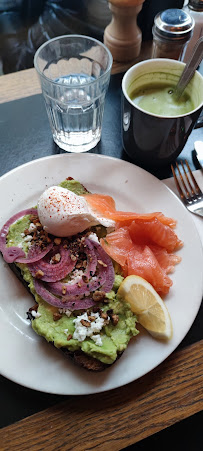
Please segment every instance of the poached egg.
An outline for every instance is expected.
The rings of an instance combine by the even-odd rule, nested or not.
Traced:
[[[53,186],[43,192],[38,201],[38,205],[37,206],[39,219],[45,231],[59,237],[68,237],[82,232],[92,226],[100,224],[106,227],[114,227],[115,223],[114,221],[100,216],[91,210],[91,208],[85,198],[76,194],[71,191],[61,187]]]

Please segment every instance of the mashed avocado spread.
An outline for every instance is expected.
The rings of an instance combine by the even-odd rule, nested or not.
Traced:
[[[97,359],[106,364],[112,364],[116,359],[118,355],[126,349],[130,339],[138,334],[136,327],[136,317],[131,310],[129,304],[117,298],[117,291],[123,278],[119,273],[119,269],[115,264],[115,279],[113,288],[106,296],[105,303],[98,303],[98,306],[103,313],[108,315],[111,311],[117,318],[117,322],[108,321],[104,323],[97,335],[97,339],[87,336],[83,339],[75,339],[77,318],[85,313],[80,311],[69,312],[62,308],[59,319],[54,320],[54,314],[58,313],[59,309],[50,305],[41,298],[36,292],[34,287],[33,278],[26,264],[16,264],[20,269],[24,279],[28,284],[30,291],[34,296],[38,305],[37,314],[32,321],[32,326],[35,332],[46,339],[48,342],[52,342],[56,348],[66,348],[70,351],[82,350],[85,353]],[[7,246],[21,246],[26,253],[29,245],[23,236],[24,229],[29,229],[30,223],[29,216],[25,216],[10,226],[9,232],[7,238]],[[79,195],[87,192],[80,183],[74,180],[65,180],[59,186],[66,188]],[[103,236],[105,232],[103,227],[99,228],[99,234],[94,226],[94,232]],[[87,312],[91,317],[91,307]]]

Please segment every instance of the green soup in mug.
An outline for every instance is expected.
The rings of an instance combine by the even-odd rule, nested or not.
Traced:
[[[149,60],[142,64],[134,66],[135,75],[131,69],[129,69],[128,76],[126,83],[126,93],[133,104],[145,112],[151,114],[161,117],[173,117],[184,116],[199,107],[202,101],[203,89],[200,78],[196,74],[189,83],[179,101],[174,101],[173,94],[174,89],[178,82],[182,71],[181,65],[185,66],[181,63],[180,65],[174,64],[173,60],[166,60],[162,59],[158,60]],[[159,68],[163,65],[163,69],[159,71]]]
[[[178,102],[173,102],[173,96],[171,92],[177,84],[186,64],[175,60],[162,58],[143,61],[132,66],[125,74],[122,80],[122,136],[123,146],[130,159],[136,164],[147,169],[153,168],[156,169],[169,165],[181,152],[201,112],[203,105],[203,78],[201,74],[196,71],[186,88],[184,93],[184,97]]]
[[[188,92],[184,92],[179,101],[175,101],[173,94],[175,86],[167,81],[161,82],[163,83],[158,82],[150,83],[146,85],[133,90],[130,94],[131,99],[135,105],[147,112],[155,114],[162,116],[176,116],[185,114],[193,110],[195,106]]]

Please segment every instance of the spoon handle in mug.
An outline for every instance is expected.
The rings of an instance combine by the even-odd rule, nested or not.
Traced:
[[[191,79],[200,63],[203,57],[203,37],[201,37],[196,43],[193,49],[191,56],[187,62],[185,67],[180,78],[176,87],[173,94],[175,100],[178,101],[187,85]]]

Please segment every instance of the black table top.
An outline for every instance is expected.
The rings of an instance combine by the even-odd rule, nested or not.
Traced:
[[[60,149],[53,141],[42,95],[36,95],[5,103],[0,105],[0,134],[1,138],[0,159],[0,176],[14,168],[32,160],[50,155],[54,155],[67,152]],[[109,89],[106,99],[101,140],[91,152],[92,153],[106,155],[128,161],[130,160],[123,148],[121,134],[121,83],[122,75],[118,74],[111,77]],[[187,158],[190,165],[193,170],[199,168],[199,164],[195,159],[193,153],[194,148],[193,143],[197,140],[203,140],[203,128],[194,128],[179,158]],[[149,171],[160,179],[166,178],[172,176],[170,165],[169,166],[158,170]]]

